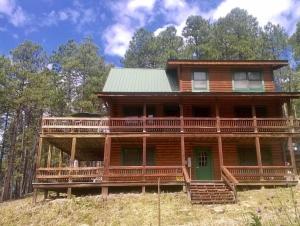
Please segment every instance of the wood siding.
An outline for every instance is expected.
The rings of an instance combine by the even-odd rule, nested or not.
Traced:
[[[155,148],[155,165],[160,166],[181,166],[181,157],[180,138],[147,138],[147,147]],[[213,179],[218,180],[221,178],[220,171],[220,163],[218,151],[217,138],[185,138],[185,159],[191,157],[192,163],[195,157],[193,151],[196,148],[207,148],[212,152],[213,170]],[[236,166],[240,165],[237,151],[237,147],[251,147],[255,153],[255,142],[254,138],[242,138],[238,139],[234,138],[223,139],[223,157],[225,166]],[[117,166],[122,165],[121,158],[121,149],[130,147],[134,148],[138,147],[142,149],[142,138],[113,138],[112,143],[111,158],[110,162],[111,166]],[[283,166],[284,164],[283,150],[282,146],[283,140],[273,139],[261,139],[261,150],[266,147],[271,148],[272,161],[272,165]],[[192,171],[193,179],[195,174],[193,166]]]
[[[192,72],[199,70],[199,71],[203,70],[208,72],[209,86],[209,92],[233,92],[232,81],[233,71],[238,70],[257,70],[262,71],[263,75],[264,87],[265,92],[275,92],[275,84],[273,80],[273,73],[271,67],[266,66],[262,68],[252,67],[247,68],[239,67],[230,67],[222,66],[224,67],[217,66],[213,66],[209,68],[199,68],[185,67],[183,66],[180,71],[179,79],[179,83],[180,91],[185,92],[192,92]]]

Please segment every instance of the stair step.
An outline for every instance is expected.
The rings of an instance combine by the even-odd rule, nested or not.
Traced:
[[[233,192],[229,186],[222,181],[192,181],[189,188],[191,197],[191,202],[194,204],[218,204],[235,203],[236,201],[235,196]]]

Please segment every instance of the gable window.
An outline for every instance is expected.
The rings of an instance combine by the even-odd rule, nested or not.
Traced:
[[[208,91],[208,77],[207,72],[201,71],[196,71],[194,72],[193,73],[193,91]]]
[[[263,91],[263,86],[262,73],[258,71],[247,71],[249,72],[243,71],[239,71],[241,72],[235,72],[233,77],[234,81],[234,90],[237,91]]]

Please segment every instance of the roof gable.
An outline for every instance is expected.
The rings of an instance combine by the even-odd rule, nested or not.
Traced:
[[[109,74],[103,89],[103,92],[174,92],[179,91],[178,81],[176,71],[167,71],[167,72],[163,69],[152,69],[130,68],[112,68]]]

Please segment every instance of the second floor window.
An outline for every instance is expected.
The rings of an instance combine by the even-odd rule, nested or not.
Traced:
[[[262,74],[261,72],[257,72],[251,71],[253,72],[235,72],[234,75],[234,90],[237,91],[263,91],[263,87]]]
[[[207,72],[199,71],[195,72],[193,72],[193,91],[208,91],[208,79]]]

